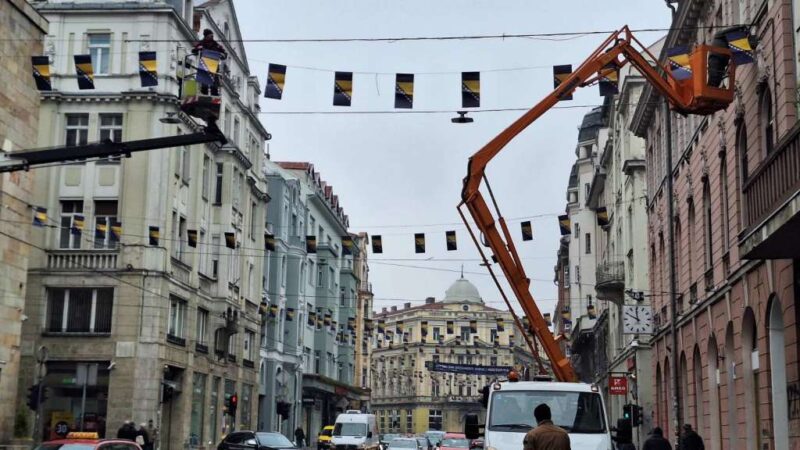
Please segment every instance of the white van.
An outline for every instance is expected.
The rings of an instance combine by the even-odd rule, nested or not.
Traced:
[[[529,430],[537,425],[533,413],[535,407],[543,403],[550,407],[553,423],[567,431],[570,438],[571,448],[591,450],[613,450],[604,402],[596,386],[582,383],[523,381],[494,383],[488,386],[488,392],[485,431],[485,450],[521,449],[524,437]],[[466,417],[465,435],[472,440],[480,435],[477,416]]]
[[[335,421],[332,439],[332,450],[360,450],[364,449],[369,450],[379,450],[379,437],[376,422],[375,414],[364,414],[357,410],[349,410],[344,413],[339,415]]]

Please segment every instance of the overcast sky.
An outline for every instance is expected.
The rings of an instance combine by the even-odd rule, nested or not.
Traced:
[[[273,136],[268,147],[273,160],[310,161],[334,189],[350,218],[351,230],[383,235],[384,254],[369,256],[376,310],[406,301],[419,302],[430,295],[440,300],[462,267],[490,306],[503,307],[500,295],[483,267],[464,227],[460,223],[456,208],[468,157],[524,112],[473,112],[474,124],[451,124],[452,114],[340,114],[286,115],[278,112],[297,111],[341,112],[394,110],[394,73],[415,73],[414,110],[461,110],[460,75],[461,71],[481,71],[481,109],[530,108],[552,89],[552,64],[580,64],[607,36],[593,35],[571,38],[470,40],[361,43],[280,43],[248,42],[245,47],[252,72],[264,87],[268,62],[288,65],[283,100],[261,99],[262,121]],[[234,0],[244,39],[401,37],[539,33],[612,30],[628,23],[633,29],[668,27],[671,16],[663,1],[621,0],[608,1],[452,0],[355,1]],[[544,311],[553,311],[557,292],[552,280],[559,233],[556,215],[564,212],[567,181],[577,139],[577,127],[588,108],[553,109],[518,137],[490,164],[487,173],[504,216],[508,218],[532,217],[534,241],[521,242],[518,219],[510,222],[532,286],[532,294]],[[332,107],[333,71],[355,71],[352,108]],[[598,105],[601,101],[595,86],[578,92],[574,100],[563,105]],[[414,254],[413,233],[426,232],[427,254]],[[445,251],[445,230],[456,229],[459,251]],[[648,32],[637,35],[646,45],[656,41],[663,33]]]

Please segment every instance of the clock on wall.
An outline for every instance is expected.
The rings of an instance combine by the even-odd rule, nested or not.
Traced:
[[[651,308],[649,306],[633,305],[623,305],[623,334],[652,334],[653,330],[653,317]]]

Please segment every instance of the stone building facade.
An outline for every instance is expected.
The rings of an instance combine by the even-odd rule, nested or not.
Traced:
[[[32,201],[50,210],[49,225],[31,238],[43,251],[30,260],[25,314],[22,380],[34,379],[34,349],[43,344],[50,350],[44,381],[49,393],[39,438],[53,438],[57,421],[66,422],[71,429],[84,429],[112,437],[124,420],[155,423],[160,449],[209,448],[231,429],[256,427],[258,375],[258,339],[260,335],[265,211],[268,195],[262,168],[267,132],[258,120],[259,83],[250,76],[232,2],[135,1],[104,3],[102,9],[89,2],[57,0],[35,3],[51,24],[44,51],[52,58],[54,91],[43,95],[38,144],[42,146],[67,146],[106,139],[122,141],[189,133],[197,128],[192,119],[178,112],[177,64],[205,28],[211,28],[229,55],[221,75],[222,113],[219,123],[229,142],[223,146],[208,144],[138,153],[129,158],[92,161],[40,170]],[[141,89],[137,63],[140,49],[157,52],[158,87]],[[78,91],[72,55],[90,53],[95,70],[95,89]],[[226,409],[226,400],[238,395],[237,415]],[[158,242],[150,242],[151,227],[158,227]],[[109,232],[116,225],[122,227],[118,236]]]
[[[371,358],[372,352],[371,337],[374,331],[373,295],[371,282],[369,280],[369,270],[368,257],[369,237],[366,233],[362,232],[353,236],[356,245],[359,249],[359,256],[355,261],[355,271],[359,280],[359,285],[357,295],[356,320],[356,333],[355,376],[354,384],[364,389],[370,389],[371,369]]]
[[[796,406],[800,381],[798,350],[798,294],[800,277],[796,207],[800,177],[796,94],[797,62],[794,14],[798,2],[783,0],[742,0],[730,2],[714,1],[680,1],[663,49],[698,42],[710,42],[714,32],[731,25],[745,23],[759,42],[754,63],[736,68],[736,99],[727,109],[705,117],[670,115],[671,133],[667,133],[667,117],[651,87],[646,86],[634,114],[631,129],[646,140],[650,285],[657,329],[653,339],[653,383],[657,408],[652,412],[653,422],[673,437],[680,421],[696,426],[709,449],[786,449],[800,446],[800,418]],[[675,260],[677,348],[672,345],[669,260]],[[667,216],[669,194],[664,186],[668,175],[674,179],[674,217]],[[670,251],[669,226],[674,227],[675,253]],[[668,143],[672,149],[672,168],[665,165]],[[673,408],[673,398],[678,398],[681,408]],[[673,376],[672,365],[676,364],[678,377]]]
[[[26,394],[32,379],[19,381],[21,333],[27,285],[27,272],[29,257],[35,250],[29,244],[32,232],[30,226],[33,215],[30,195],[36,172],[17,173],[0,175],[0,251],[3,255],[0,266],[3,276],[0,280],[0,288],[3,293],[0,302],[0,445],[7,443],[14,437],[15,419],[17,415],[16,398],[18,389]],[[0,5],[0,35],[15,37],[4,44],[4,64],[0,74],[0,83],[4,87],[0,100],[0,148],[7,152],[36,147],[38,131],[39,97],[30,69],[31,56],[42,54],[42,40],[48,29],[48,22],[24,0],[1,0]],[[25,422],[18,425],[19,434],[30,437],[30,421],[19,419]]]
[[[473,413],[483,416],[485,412],[479,402],[482,388],[497,378],[481,375],[448,373],[429,370],[428,364],[435,362],[478,365],[515,367],[522,373],[533,367],[533,357],[527,349],[519,332],[515,329],[511,313],[487,306],[481,298],[477,288],[466,279],[460,278],[446,291],[444,299],[438,302],[433,298],[426,299],[424,304],[417,306],[407,303],[402,307],[383,308],[376,316],[375,347],[372,352],[372,411],[377,417],[379,433],[422,433],[428,430],[463,432],[465,414]]]

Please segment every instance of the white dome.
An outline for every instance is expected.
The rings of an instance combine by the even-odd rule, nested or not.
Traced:
[[[446,291],[443,301],[445,303],[478,303],[482,304],[483,302],[478,290],[472,283],[462,277],[454,282]]]

